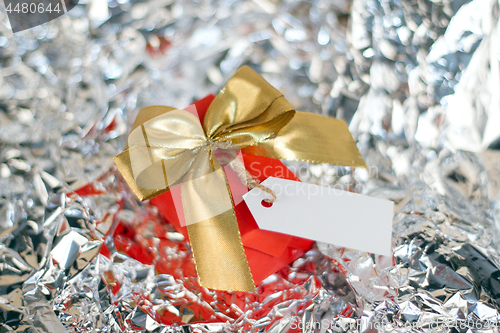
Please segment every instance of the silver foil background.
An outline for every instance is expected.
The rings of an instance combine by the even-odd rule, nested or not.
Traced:
[[[500,107],[499,35],[499,2],[491,0],[305,1],[172,1],[85,0],[66,15],[45,25],[12,35],[2,6],[0,20],[0,331],[33,332],[198,332],[225,331],[314,332],[379,331],[418,332],[497,332],[500,317],[499,208],[500,154],[491,149],[498,148]],[[287,163],[304,181],[350,188],[366,194],[396,201],[393,235],[394,258],[387,258],[322,244],[292,265],[287,278],[272,276],[260,288],[275,290],[261,303],[233,309],[240,317],[235,320],[220,314],[220,323],[188,324],[192,314],[176,307],[172,300],[185,298],[218,313],[217,305],[205,303],[183,283],[117,251],[112,229],[125,222],[141,231],[139,241],[156,256],[167,255],[175,259],[189,255],[189,249],[178,250],[185,240],[171,229],[166,232],[173,245],[160,249],[158,239],[148,227],[148,221],[160,218],[154,207],[136,200],[113,167],[112,156],[123,149],[129,128],[140,108],[155,103],[180,107],[219,89],[235,70],[246,63],[261,73],[298,109],[346,119],[369,166],[368,172],[324,165]],[[167,309],[178,314],[186,324],[164,325],[152,314]],[[284,291],[303,295],[295,300],[280,301]],[[272,311],[258,319],[251,316],[267,305]],[[111,252],[109,258],[98,252],[105,246]]]

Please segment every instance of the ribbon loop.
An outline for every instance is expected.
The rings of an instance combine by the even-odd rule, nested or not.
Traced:
[[[131,131],[128,138],[129,153],[133,175],[137,185],[143,188],[151,189],[168,188],[182,181],[186,174],[190,173],[187,180],[202,177],[213,171],[210,164],[206,162],[208,158],[207,148],[208,144],[202,127],[198,118],[190,112],[178,109],[169,111],[146,121]],[[206,155],[199,159],[200,155]]]
[[[232,137],[232,142],[249,146],[273,136],[293,118],[294,110],[279,91],[273,87],[258,74],[246,66],[239,70],[226,84],[216,97],[208,109],[203,126],[208,137]],[[241,134],[236,136],[233,132]],[[284,112],[289,114],[284,116]],[[244,135],[245,139],[240,138]]]

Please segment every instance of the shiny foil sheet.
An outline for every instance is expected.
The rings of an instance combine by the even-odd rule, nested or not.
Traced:
[[[499,3],[493,0],[391,1],[360,0],[308,1],[168,1],[83,1],[66,15],[40,27],[12,34],[4,9],[0,7],[0,332],[205,332],[238,331],[265,332],[498,332],[500,297],[499,199],[500,177],[498,145],[499,89]],[[288,162],[289,168],[305,181],[342,188],[395,201],[392,257],[383,257],[320,243],[302,258],[265,280],[254,294],[209,291],[198,286],[188,243],[146,202],[138,202],[114,167],[112,157],[122,150],[131,125],[140,107],[157,104],[181,107],[217,90],[241,65],[249,65],[263,75],[297,109],[346,119],[367,163],[368,170]]]

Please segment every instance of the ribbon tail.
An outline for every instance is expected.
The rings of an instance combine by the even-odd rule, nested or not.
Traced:
[[[128,148],[125,151],[114,157],[115,164],[125,180],[131,189],[138,198],[142,201],[150,199],[159,195],[167,191],[169,188],[152,189],[148,189],[139,187],[136,183],[133,173],[132,168],[132,164],[130,160],[130,156]]]
[[[244,250],[232,202],[230,190],[224,172],[220,168],[206,177],[181,184],[181,193],[187,228],[200,285],[215,290],[227,290],[251,292],[255,291],[255,286]],[[213,217],[210,211],[219,213]]]
[[[366,167],[364,160],[359,152],[346,123],[342,120],[305,112],[299,112],[297,111],[292,119],[285,127],[280,130],[275,138],[261,142],[257,145],[244,148],[242,152],[260,156],[289,160],[307,161],[315,163],[326,163],[334,165],[338,165],[356,167]]]

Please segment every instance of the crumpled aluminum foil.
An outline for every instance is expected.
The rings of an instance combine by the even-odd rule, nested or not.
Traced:
[[[391,1],[361,0],[276,1],[272,0],[195,2],[112,0],[106,2],[90,0],[79,4],[65,16],[44,25],[16,34],[11,33],[2,7],[0,17],[0,331],[33,332],[179,332],[260,331],[264,332],[479,331],[498,331],[500,300],[499,241],[500,157],[496,151],[474,152],[496,147],[499,134],[495,125],[499,116],[498,2],[493,0]],[[197,286],[188,244],[148,203],[139,203],[115,170],[111,157],[123,149],[128,131],[140,107],[156,104],[182,106],[215,91],[244,63],[256,69],[286,97],[295,108],[346,119],[369,166],[368,171],[302,163],[287,163],[304,181],[332,185],[395,201],[396,205],[393,234],[395,256],[388,258],[323,244],[263,282],[254,294],[212,292]]]

